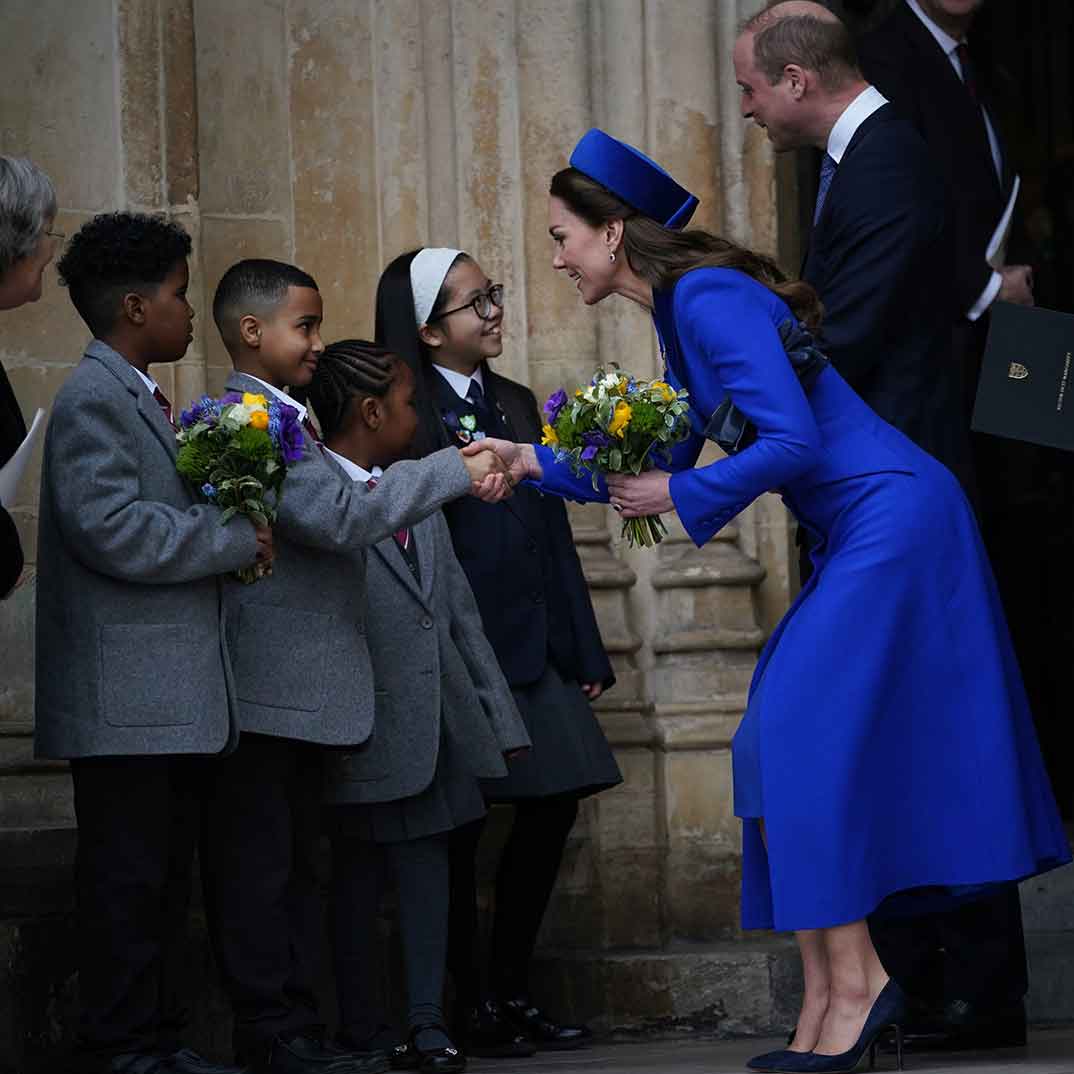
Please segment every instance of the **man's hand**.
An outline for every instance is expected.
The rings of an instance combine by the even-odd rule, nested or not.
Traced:
[[[463,460],[471,480],[471,494],[487,503],[495,503],[511,495],[513,484],[510,480],[506,467],[494,451],[485,451],[478,453],[463,451]]]
[[[513,760],[524,756],[530,752],[531,748],[532,747],[526,746],[504,751],[503,755],[505,760],[509,762]]]
[[[1002,281],[996,300],[1022,305],[1031,306],[1035,304],[1033,293],[1033,271],[1030,265],[1008,265],[999,270],[1002,277]]]
[[[515,443],[511,441],[488,437],[475,441],[463,448],[463,456],[472,457],[484,452],[492,452],[500,459],[508,474],[513,485],[527,478],[541,479],[543,474],[532,445]]]
[[[602,683],[596,682],[594,683],[580,683],[581,689],[589,701],[594,701],[600,697],[603,691],[603,687]]]
[[[271,527],[256,527],[255,532],[257,540],[256,563],[266,566],[270,565],[274,558],[273,534]]]
[[[606,479],[611,506],[625,519],[662,514],[675,508],[669,490],[670,475],[662,470],[654,469],[636,476],[617,474],[608,475]]]

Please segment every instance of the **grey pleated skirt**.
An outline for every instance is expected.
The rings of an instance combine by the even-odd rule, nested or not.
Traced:
[[[393,843],[413,840],[453,830],[485,815],[486,809],[480,783],[466,763],[464,753],[446,731],[446,721],[442,721],[437,763],[431,783],[416,795],[391,801],[350,805],[342,807],[348,811],[348,830],[359,837],[377,843]]]
[[[537,683],[511,689],[531,739],[533,748],[524,756],[508,762],[508,776],[497,779],[486,779],[481,782],[488,802],[500,802],[570,793],[583,797],[619,784],[622,776],[610,747],[588,701],[577,683],[566,682],[550,662]]]

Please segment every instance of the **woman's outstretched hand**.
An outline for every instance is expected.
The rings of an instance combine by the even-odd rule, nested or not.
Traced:
[[[463,461],[471,480],[471,494],[485,502],[496,503],[511,495],[514,484],[506,467],[497,454],[493,452],[483,453],[479,455],[472,452],[463,451]]]
[[[608,474],[606,478],[610,503],[625,519],[662,514],[675,509],[669,490],[670,474],[655,468],[639,475]]]
[[[531,444],[520,444],[496,438],[486,437],[480,440],[474,441],[461,450],[465,458],[477,458],[486,453],[491,453],[499,462],[505,471],[507,479],[512,487],[522,480],[529,478],[540,479],[543,473]],[[487,498],[479,494],[482,499]]]

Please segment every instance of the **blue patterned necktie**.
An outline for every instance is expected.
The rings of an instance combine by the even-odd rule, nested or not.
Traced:
[[[826,198],[838,165],[830,155],[826,153],[823,159],[820,173],[820,177],[813,221],[815,225],[820,216]]]

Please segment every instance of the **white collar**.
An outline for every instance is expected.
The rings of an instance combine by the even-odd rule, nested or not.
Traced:
[[[374,466],[372,471],[368,471],[342,455],[325,446],[324,451],[333,457],[353,481],[365,484],[372,478],[379,478],[383,472],[380,467]]]
[[[871,84],[857,96],[847,107],[833,126],[828,138],[827,152],[838,165],[841,161],[843,156],[856,131],[872,114],[888,102],[884,96]]]
[[[926,13],[917,0],[906,0],[907,4],[928,30],[948,57],[956,50],[961,42],[957,40],[945,31]]]
[[[459,372],[433,363],[433,368],[443,376],[460,398],[466,399],[471,380],[475,380],[484,392],[482,368],[479,364],[473,374],[468,376]]]
[[[243,374],[249,377],[265,388],[268,392],[286,405],[298,411],[298,419],[300,423],[306,419],[307,413],[307,408],[302,404],[294,399],[285,392],[248,373]]]
[[[159,389],[157,382],[151,377],[148,374],[144,373],[132,364],[131,368],[143,382],[149,390],[152,395]]]

